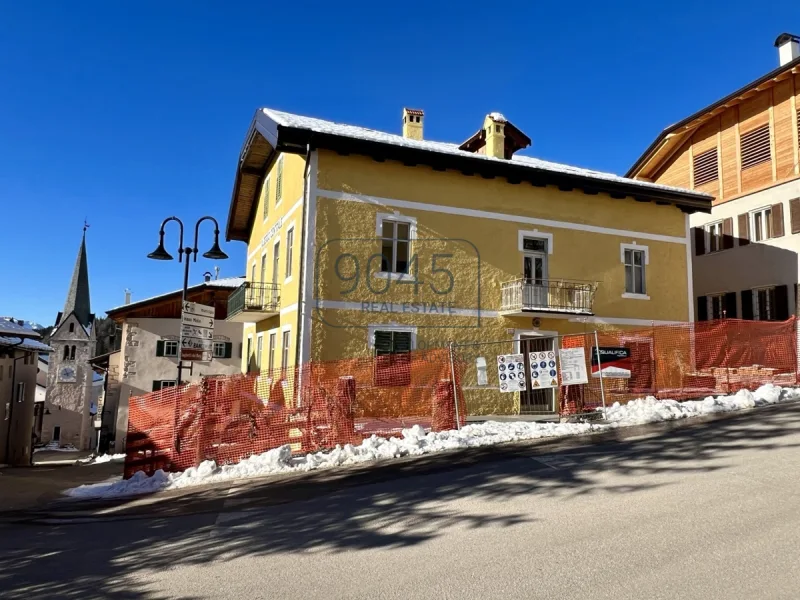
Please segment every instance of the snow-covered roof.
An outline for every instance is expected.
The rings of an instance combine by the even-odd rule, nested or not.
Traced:
[[[25,338],[14,336],[0,336],[0,346],[12,346],[16,349],[22,350],[42,352],[51,352],[53,349],[49,346],[35,339]]]
[[[238,288],[246,281],[246,277],[231,277],[214,280],[204,281],[198,284],[187,287],[188,291],[196,290],[204,287],[209,288],[234,289]],[[133,302],[107,310],[107,314],[123,309],[127,309],[164,298],[172,295],[181,293],[182,290],[178,289],[162,294]]]
[[[667,191],[710,199],[710,195],[701,192],[632,179],[609,173],[517,155],[511,159],[497,158],[483,154],[478,154],[460,149],[458,144],[406,138],[401,135],[393,134],[358,126],[343,124],[316,118],[303,116],[267,108],[260,111],[279,125],[312,131],[318,133],[327,134],[439,153],[523,166],[538,170],[630,185],[640,188],[644,192],[649,189]],[[506,118],[496,113],[498,117]]]
[[[9,317],[0,317],[0,334],[9,334],[18,335],[24,337],[41,338],[40,334],[32,329],[32,328],[24,322],[20,324],[15,320]]]

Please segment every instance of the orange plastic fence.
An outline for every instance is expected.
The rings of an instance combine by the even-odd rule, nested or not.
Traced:
[[[313,363],[291,369],[214,378],[204,378],[202,382],[131,398],[125,468],[126,478],[140,470],[152,473],[156,469],[180,471],[210,459],[220,464],[235,463],[245,457],[289,444],[294,452],[304,453],[360,441],[374,434],[383,436],[398,435],[405,428],[418,424],[426,429],[444,430],[456,427],[456,413],[448,350],[434,349],[409,354]],[[463,397],[459,416],[464,424]]]

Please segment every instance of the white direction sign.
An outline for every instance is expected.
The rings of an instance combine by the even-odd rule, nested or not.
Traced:
[[[215,310],[213,306],[204,305],[192,302],[183,302],[183,308],[182,312],[196,315],[204,317],[209,317],[213,319],[215,315]]]
[[[569,385],[584,384],[588,383],[588,378],[586,364],[586,360],[584,348],[579,347],[577,348],[563,348],[559,350],[560,360],[560,368],[562,385]]]
[[[522,391],[526,391],[526,379],[524,363],[524,356],[521,354],[510,354],[506,355],[497,355],[499,390],[504,393]]]
[[[552,388],[558,386],[556,355],[554,351],[544,351],[540,352],[529,352],[530,372],[532,389]]]
[[[182,309],[180,339],[180,356],[181,360],[206,362],[211,360],[213,345],[214,316],[215,312],[214,307],[191,302],[182,302]]]

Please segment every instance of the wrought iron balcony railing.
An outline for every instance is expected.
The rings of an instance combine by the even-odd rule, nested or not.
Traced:
[[[276,283],[246,282],[229,295],[227,320],[240,321],[255,320],[279,313],[280,307],[280,285]]]
[[[504,314],[519,312],[557,312],[583,314],[593,314],[593,301],[596,288],[595,283],[550,279],[527,280],[522,277],[512,281],[503,283],[501,287],[501,310]]]

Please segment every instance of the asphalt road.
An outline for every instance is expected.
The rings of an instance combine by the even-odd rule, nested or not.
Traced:
[[[626,440],[526,457],[507,458],[435,473],[343,488],[336,492],[266,507],[255,506],[234,488],[217,491],[216,510],[168,518],[159,513],[121,520],[108,513],[73,523],[0,525],[0,598],[113,598],[129,600],[166,598],[329,599],[496,598],[663,599],[797,599],[800,595],[800,405],[788,405],[667,432],[644,440]]]

